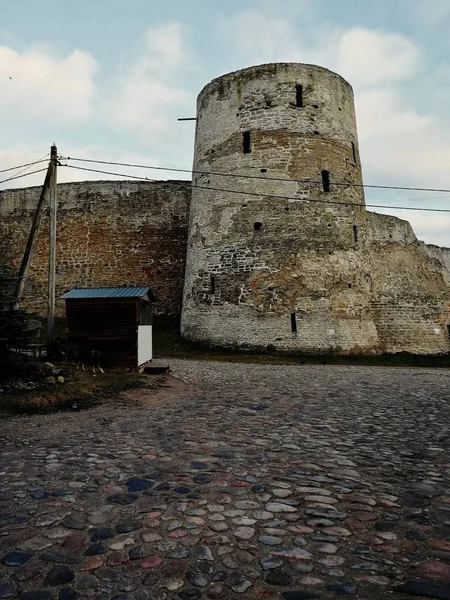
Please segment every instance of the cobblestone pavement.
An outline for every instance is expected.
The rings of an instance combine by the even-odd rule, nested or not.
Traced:
[[[328,366],[271,365],[173,360],[171,366],[174,376],[159,393],[149,389],[130,391],[118,402],[84,411],[1,420],[0,441],[0,597],[33,600],[90,598],[123,600],[224,598],[280,599],[337,598],[344,594],[358,598],[450,598],[450,520],[449,395],[450,371]]]

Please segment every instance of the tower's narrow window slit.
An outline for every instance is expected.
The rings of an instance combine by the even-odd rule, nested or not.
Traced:
[[[255,222],[254,225],[254,230],[256,231],[260,231],[262,228],[262,223],[260,222]]]
[[[291,314],[291,329],[292,333],[297,333],[297,324],[296,313],[294,312],[292,313]]]
[[[331,192],[330,191],[330,172],[326,170],[322,170],[322,179],[323,191],[327,193]]]
[[[352,148],[353,160],[356,164],[357,163],[356,148],[355,144],[356,143],[352,142]]]
[[[357,225],[353,225],[353,230],[354,242],[357,243],[358,241],[358,227]]]
[[[243,132],[243,153],[250,153],[251,151],[251,135],[249,131],[245,131],[247,132]]]
[[[303,87],[301,84],[297,84],[296,87],[296,106],[300,108],[303,108],[304,105],[303,100]]]
[[[211,275],[210,280],[210,292],[211,294],[215,294],[216,286],[215,276]]]

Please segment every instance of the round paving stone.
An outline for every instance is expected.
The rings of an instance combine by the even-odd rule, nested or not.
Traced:
[[[74,573],[67,567],[62,565],[58,565],[53,567],[47,574],[45,580],[45,584],[50,585],[63,585],[72,582],[74,579]]]
[[[15,567],[20,566],[26,563],[32,556],[32,554],[25,552],[18,551],[14,551],[4,555],[1,561],[4,565],[10,567]]]
[[[92,542],[96,542],[114,537],[115,533],[114,532],[111,528],[104,527],[100,527],[98,528],[94,528],[90,530],[90,537]]]
[[[41,490],[37,490],[30,493],[30,495],[33,499],[37,500],[41,500],[47,498],[49,495],[49,493]]]
[[[147,479],[139,478],[130,478],[126,483],[127,488],[129,492],[134,492],[143,491],[151,488],[154,484],[153,482]]]
[[[279,545],[283,543],[283,539],[279,537],[271,536],[261,536],[257,538],[259,542],[266,545],[273,546]]]
[[[201,591],[196,588],[185,588],[185,589],[181,591],[178,593],[178,597],[182,600],[198,600],[202,597]]]
[[[265,485],[261,484],[256,484],[252,486],[251,489],[254,493],[264,493],[265,491]]]
[[[181,559],[186,558],[189,554],[189,550],[182,548],[178,548],[180,549],[169,550],[171,551],[166,552],[165,557],[168,558],[178,560],[176,559]]]
[[[192,463],[191,461],[191,466],[193,469],[200,470],[204,470],[209,468],[209,465],[205,463],[198,461],[193,461]]]
[[[289,586],[292,582],[292,578],[290,574],[284,571],[277,570],[275,571],[270,571],[267,575],[265,579],[266,583],[270,585],[279,586]]]
[[[138,496],[136,494],[128,493],[117,493],[107,497],[107,502],[114,504],[126,505],[131,504],[137,500],[138,500]]]
[[[357,593],[357,587],[351,584],[340,584],[338,585],[331,585],[327,586],[327,590],[335,593],[338,595],[356,595]]]
[[[84,574],[79,576],[75,583],[75,587],[81,590],[88,589],[95,589],[99,586],[99,582],[98,578],[91,574]]]
[[[20,600],[56,600],[52,592],[45,590],[36,590],[34,591],[21,592],[20,596]]]
[[[107,549],[103,544],[99,543],[94,543],[89,546],[86,550],[85,555],[88,556],[94,556],[104,554],[107,552]]]
[[[251,527],[249,527],[244,526],[236,529],[233,533],[234,535],[240,539],[244,540],[248,540],[252,538],[253,537],[255,533],[255,529]]]
[[[259,561],[263,570],[271,570],[276,569],[284,565],[284,561],[283,560],[279,558],[269,557],[262,557]]]
[[[138,523],[134,523],[130,522],[131,523],[121,523],[116,526],[116,530],[118,534],[128,533],[134,531],[138,530],[142,528],[142,524]]]
[[[212,478],[211,476],[204,474],[200,474],[193,477],[193,482],[197,484],[207,484],[211,482]]]
[[[196,548],[193,551],[194,556],[199,560],[214,561],[214,557],[211,551],[208,547],[204,546],[200,546]]]
[[[58,552],[49,551],[41,554],[39,558],[47,562],[51,562],[63,564],[76,562],[74,558],[66,554]]]
[[[193,569],[188,569],[185,574],[186,580],[192,585],[199,587],[205,587],[208,583],[208,581],[204,575],[200,572]]]
[[[107,567],[100,567],[102,568],[98,568],[95,572],[95,575],[100,579],[104,581],[113,582],[118,581],[120,578],[120,573],[117,571],[111,568]]]
[[[16,592],[17,591],[17,587],[15,583],[11,581],[6,580],[2,580],[1,582],[0,580],[0,599],[2,599],[11,598]]]
[[[74,590],[71,588],[63,588],[60,592],[58,598],[58,600],[81,600],[81,596]]]
[[[79,530],[83,530],[86,529],[87,525],[85,523],[73,518],[67,518],[60,524],[69,529]]]

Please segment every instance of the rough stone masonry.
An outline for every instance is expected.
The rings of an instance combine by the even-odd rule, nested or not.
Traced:
[[[158,299],[156,313],[181,316],[181,333],[189,339],[221,346],[309,353],[362,354],[397,353],[435,354],[450,352],[449,310],[450,249],[428,246],[417,240],[409,224],[395,217],[366,212],[352,88],[341,76],[316,66],[287,63],[252,67],[214,79],[199,95],[198,103],[193,182],[85,182],[59,185],[58,274],[58,295],[73,287],[128,284],[151,285]],[[1,233],[11,236],[18,248],[24,247],[40,188],[0,192]],[[44,220],[26,287],[25,305],[45,311],[48,225]]]

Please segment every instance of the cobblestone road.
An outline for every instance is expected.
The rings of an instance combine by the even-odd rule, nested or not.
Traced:
[[[0,597],[33,600],[92,598],[117,600],[231,598],[276,599],[337,598],[344,594],[358,598],[450,598],[450,496],[449,371],[329,366],[262,365],[174,360],[170,363],[174,376],[162,391],[138,390],[126,394],[121,401],[86,411],[2,420],[0,435]],[[402,592],[391,592],[403,584]]]

